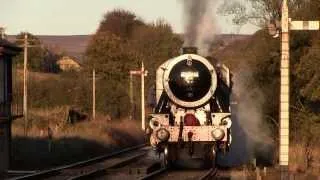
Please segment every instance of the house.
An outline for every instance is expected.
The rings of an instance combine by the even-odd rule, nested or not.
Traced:
[[[65,71],[70,71],[74,70],[77,71],[81,70],[81,65],[78,59],[78,58],[71,56],[63,56],[55,63],[59,66],[60,70]]]

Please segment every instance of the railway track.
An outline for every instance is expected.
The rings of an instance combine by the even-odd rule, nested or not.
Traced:
[[[137,179],[141,180],[160,179],[175,179],[201,180],[214,179],[219,179],[220,176],[224,177],[223,172],[219,173],[217,169],[202,170],[200,169],[171,169],[162,167],[160,162],[155,161],[158,157],[154,156],[150,148],[145,145],[134,146],[117,152],[76,163],[52,169],[41,171],[23,176],[12,178],[10,180],[24,180],[45,179],[54,180],[58,179],[67,180],[100,179]]]
[[[139,179],[142,180],[149,180],[153,179],[157,180],[166,179],[181,179],[196,180],[200,180],[215,179],[216,176],[218,171],[217,169],[203,170],[173,170],[165,168],[163,168],[156,171],[141,178]]]
[[[168,168],[164,168],[166,167],[162,168],[151,173],[146,175],[146,176],[140,178],[140,180],[146,180],[153,179],[162,174],[168,171]]]
[[[27,175],[13,178],[10,180],[18,180],[51,179],[66,179],[70,180],[83,179],[88,179],[93,177],[97,177],[105,173],[107,169],[119,167],[124,166],[142,157],[147,154],[150,149],[144,144],[132,147],[113,153],[101,156],[84,161],[79,162],[72,164],[51,169],[37,172],[32,174]]]
[[[199,180],[203,180],[212,179],[215,177],[216,177],[217,173],[218,173],[218,169],[217,168],[213,168],[211,169],[204,174],[204,175],[199,178]]]

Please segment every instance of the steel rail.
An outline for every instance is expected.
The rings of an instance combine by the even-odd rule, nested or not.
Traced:
[[[71,164],[50,169],[37,172],[36,173],[18,177],[12,178],[9,180],[27,180],[43,178],[52,176],[57,175],[62,171],[68,169],[77,168],[90,165],[106,160],[115,156],[119,155],[142,148],[146,146],[146,144],[143,144],[132,147],[126,148],[122,150],[112,153],[100,156],[87,160],[78,162]]]
[[[207,171],[204,175],[199,178],[199,180],[203,180],[210,179],[215,176],[216,176],[218,171],[217,168],[211,168],[211,169]]]
[[[165,167],[163,168],[162,168],[147,175],[139,179],[142,180],[146,180],[154,178],[154,177],[167,171],[169,169]]]
[[[90,179],[95,177],[104,176],[102,175],[106,174],[107,170],[113,168],[118,168],[126,165],[127,164],[136,160],[139,158],[140,158],[146,154],[146,152],[144,153],[140,153],[140,154],[129,157],[112,164],[104,167],[100,167],[98,168],[85,173],[81,174],[68,178],[68,180],[75,180]]]

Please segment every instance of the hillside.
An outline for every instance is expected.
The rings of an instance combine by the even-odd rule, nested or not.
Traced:
[[[91,35],[62,35],[58,36],[46,35],[41,35],[37,36],[44,45],[59,52],[63,52],[71,56],[80,57],[84,54],[87,47],[91,38]],[[220,34],[222,35],[217,35],[215,38],[215,42],[220,44],[224,46],[227,46],[231,44],[236,41],[239,41],[247,39],[251,37],[251,35],[244,35],[224,34]],[[8,38],[9,41],[14,42],[16,39],[15,35],[9,35]],[[181,38],[184,35],[180,34]]]
[[[58,36],[44,35],[40,35],[38,36],[37,36],[43,44],[51,49],[54,49],[55,51],[62,52],[68,55],[77,57],[81,57],[84,53],[87,47],[91,37],[91,35],[81,35],[63,36],[65,35]],[[9,35],[8,38],[9,41],[14,42],[16,39],[15,35]]]

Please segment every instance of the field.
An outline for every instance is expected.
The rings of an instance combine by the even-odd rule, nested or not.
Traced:
[[[23,118],[14,121],[12,127],[12,160],[11,169],[31,170],[42,169],[62,165],[86,159],[122,148],[144,143],[144,136],[140,128],[140,121],[134,120],[130,121],[125,117],[111,120],[110,116],[102,112],[97,112],[96,119],[91,121],[90,111],[81,111],[89,116],[80,122],[73,124],[67,124],[68,113],[71,107],[74,107],[79,99],[85,99],[91,100],[91,87],[84,82],[80,84],[78,80],[77,74],[59,74],[36,72],[29,72],[29,102],[27,130],[27,136],[25,136],[25,122]],[[14,71],[16,79],[15,83],[18,83],[15,90],[18,98],[22,99],[22,70],[18,68]],[[84,87],[83,91],[88,92],[88,96],[81,97],[75,92],[74,87]],[[53,137],[49,139],[49,127]],[[89,108],[91,103],[90,101],[86,107]],[[18,106],[23,106],[20,100]],[[80,103],[80,108],[84,109]]]
[[[94,121],[86,121],[78,123],[74,125],[68,125],[62,122],[67,112],[62,108],[54,108],[47,111],[39,110],[32,110],[30,114],[36,119],[36,122],[32,122],[33,126],[28,129],[28,135],[24,137],[24,126],[22,118],[13,123],[12,132],[13,130],[12,151],[13,149],[12,169],[32,170],[43,169],[55,166],[63,165],[83,160],[117,150],[121,148],[128,147],[134,145],[140,144],[144,142],[143,134],[137,121],[130,121],[126,119],[119,120],[115,122],[106,120],[100,116]],[[50,127],[52,131],[52,137],[50,140],[48,133],[48,127]]]

